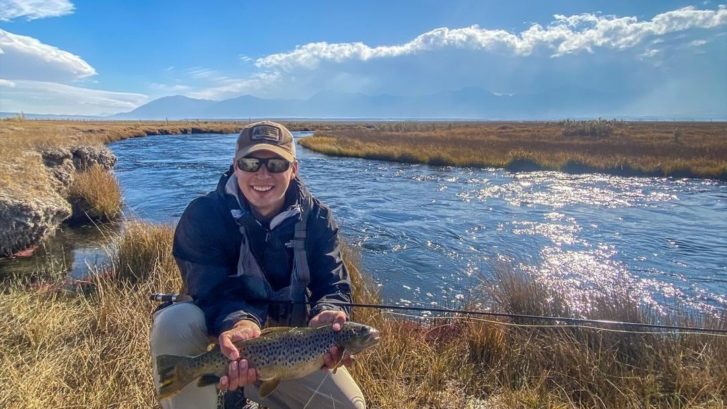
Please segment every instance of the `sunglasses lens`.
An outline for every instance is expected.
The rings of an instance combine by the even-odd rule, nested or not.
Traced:
[[[276,173],[280,173],[285,171],[289,168],[290,164],[287,160],[271,158],[272,159],[268,159],[266,165],[269,172]]]
[[[237,164],[240,169],[247,172],[255,172],[259,169],[261,165],[261,161],[255,158],[248,158],[244,157],[238,159]]]

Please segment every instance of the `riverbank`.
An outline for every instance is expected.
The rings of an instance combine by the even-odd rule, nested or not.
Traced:
[[[629,122],[596,120],[592,121],[461,123],[432,122],[382,123],[362,124],[332,131],[318,131],[314,136],[301,140],[300,144],[315,151],[329,155],[426,164],[437,166],[460,166],[505,168],[512,171],[551,170],[575,173],[591,173],[596,172],[624,176],[660,176],[710,178],[727,180],[727,122]]]
[[[86,216],[77,214],[89,210],[86,198],[78,193],[104,188],[119,200],[120,196],[114,192],[112,181],[92,169],[96,167],[107,172],[114,166],[115,158],[105,144],[122,139],[152,135],[203,133],[234,133],[243,125],[233,122],[204,122],[60,121],[6,119],[0,121],[0,219],[3,223],[0,227],[0,257],[8,256],[24,251],[29,254],[34,247],[65,221],[71,219],[80,220]],[[86,189],[74,187],[77,173],[88,171],[97,189]],[[99,213],[99,218],[106,218],[118,211],[119,203],[106,203],[99,209],[90,210]],[[99,180],[106,180],[103,186],[97,184]],[[107,193],[104,198],[113,196]]]
[[[551,327],[547,321],[471,320],[452,317],[422,321],[398,318],[375,309],[355,309],[353,319],[374,326],[382,332],[381,344],[359,356],[352,370],[371,408],[721,408],[727,398],[727,362],[727,338],[687,333],[635,333],[566,326]],[[29,409],[54,407],[117,408],[159,408],[152,383],[148,339],[152,312],[156,304],[148,299],[149,292],[174,291],[180,287],[179,275],[171,255],[172,226],[132,224],[118,238],[111,268],[100,267],[89,282],[70,284],[59,279],[31,282],[20,279],[6,285],[0,296],[1,332],[0,351],[0,407]],[[474,303],[483,302],[495,312],[541,315],[572,315],[561,296],[533,282],[526,276],[502,269],[493,280],[484,282]],[[656,316],[625,297],[594,300],[585,314],[591,318],[727,328],[725,319],[683,314]],[[352,276],[357,303],[380,303],[376,287],[359,268],[355,253],[347,252],[345,259]]]

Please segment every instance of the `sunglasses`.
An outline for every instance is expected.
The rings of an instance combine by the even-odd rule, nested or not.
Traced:
[[[264,163],[267,170],[272,173],[281,173],[287,171],[293,162],[280,158],[269,158],[265,159],[249,157],[244,157],[237,159],[237,167],[243,171],[248,172],[257,172]]]

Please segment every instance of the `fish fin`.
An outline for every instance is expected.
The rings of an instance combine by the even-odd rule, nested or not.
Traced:
[[[261,398],[264,398],[271,394],[277,387],[279,383],[280,379],[278,378],[272,378],[271,380],[265,381],[260,385],[259,392]]]
[[[338,368],[344,365],[342,365],[342,364],[345,351],[345,348],[341,348],[341,356],[337,363],[335,364],[333,370],[332,368],[332,373],[335,374],[336,374]]]
[[[170,355],[161,355],[156,358],[157,370],[159,377],[159,395],[160,399],[168,398],[173,396],[194,379],[193,375],[189,369],[191,363],[194,359],[189,357]]]
[[[220,380],[220,377],[216,375],[212,374],[206,374],[201,376],[197,384],[198,387],[202,387],[214,384],[218,384]]]
[[[261,332],[261,336],[274,333],[282,332],[286,332],[291,330],[291,327],[270,327],[263,329]]]

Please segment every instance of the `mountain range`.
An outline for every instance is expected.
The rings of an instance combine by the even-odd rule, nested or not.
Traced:
[[[130,112],[115,115],[110,119],[219,119],[270,118],[373,119],[461,119],[484,120],[558,119],[565,118],[610,116],[619,115],[621,109],[613,109],[627,104],[619,95],[610,95],[604,92],[577,88],[567,89],[555,89],[545,93],[533,94],[498,94],[477,88],[464,88],[456,90],[416,96],[376,95],[367,95],[359,93],[320,92],[306,99],[265,99],[249,95],[218,101],[191,98],[179,95],[159,98],[137,108]]]

